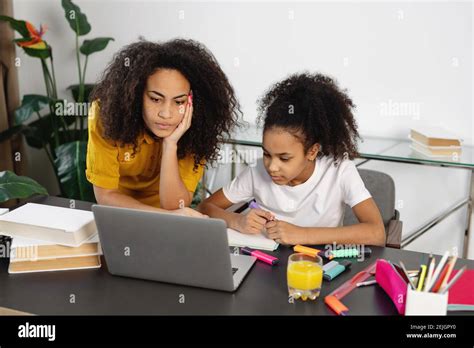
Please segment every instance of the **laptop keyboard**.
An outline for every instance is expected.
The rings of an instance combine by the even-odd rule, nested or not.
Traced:
[[[236,272],[237,272],[238,268],[234,268],[233,266],[232,271],[233,276]]]

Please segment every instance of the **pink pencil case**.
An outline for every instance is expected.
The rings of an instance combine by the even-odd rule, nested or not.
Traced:
[[[407,291],[407,283],[402,277],[391,263],[386,260],[382,259],[378,259],[376,265],[376,273],[375,277],[377,282],[384,290],[390,298],[397,309],[398,313],[402,315],[405,314],[406,299]]]

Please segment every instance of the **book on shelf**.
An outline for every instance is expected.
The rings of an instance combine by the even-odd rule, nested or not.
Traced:
[[[437,146],[427,146],[413,139],[410,145],[410,148],[419,153],[423,155],[428,157],[432,157],[449,158],[453,160],[459,159],[461,155],[462,151],[461,152],[461,147],[449,146],[443,146],[445,147]]]
[[[410,138],[418,142],[427,146],[443,147],[452,146],[456,147],[460,147],[463,141],[454,134],[447,130],[441,127],[429,126],[418,126],[410,130]]]

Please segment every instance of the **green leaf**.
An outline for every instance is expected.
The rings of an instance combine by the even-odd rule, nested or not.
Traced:
[[[81,12],[80,8],[69,0],[62,0],[62,6],[65,12],[65,16],[72,30],[79,36],[87,34],[90,32],[91,28],[90,24],[88,23],[86,15]]]
[[[18,176],[11,171],[4,171],[0,173],[0,202],[4,202],[13,199],[22,198],[26,198],[31,196],[35,194],[39,194],[48,195],[47,190],[33,179],[23,176]]]
[[[110,37],[99,37],[101,38],[97,38],[90,40],[84,40],[84,41],[80,48],[80,52],[86,56],[91,54],[97,52],[104,50],[110,41],[114,41],[114,39]]]
[[[25,135],[28,145],[40,149],[44,147],[45,144],[50,144],[54,149],[55,145],[53,141],[54,137],[53,128],[51,117],[51,114],[47,114],[40,119],[32,122],[23,130],[23,134]],[[63,117],[65,123],[69,126],[75,123],[78,118],[84,119],[84,116],[75,116],[71,115],[65,116],[59,116],[54,115],[54,117],[58,118],[57,123],[59,128],[61,124],[59,117]],[[67,131],[71,137],[68,139],[85,139],[81,135],[79,131],[75,131],[71,129]],[[59,135],[60,143],[65,143],[67,139],[62,128],[60,128]],[[83,130],[87,137],[87,128]]]
[[[60,143],[64,144],[64,143],[68,142],[68,139],[73,139],[74,141],[79,140],[81,139],[80,135],[80,131],[76,131],[75,129],[71,129],[66,131],[62,130],[61,130],[58,135],[59,135],[59,139]]]
[[[87,142],[75,141],[60,145],[55,150],[56,155],[55,164],[63,193],[69,198],[95,202],[94,194],[92,185],[87,180],[85,175],[86,163]]]
[[[48,45],[48,48],[44,49],[37,49],[25,47],[22,47],[26,54],[32,57],[46,59],[50,57],[51,55],[51,49]]]
[[[10,128],[0,133],[0,143],[5,140],[10,139],[16,135],[20,133],[24,134],[28,145],[29,145],[35,148],[42,149],[49,141],[52,137],[52,131],[51,120],[44,116],[42,119],[32,122],[29,126],[23,125],[17,125]]]
[[[49,105],[50,98],[46,96],[31,94],[24,96],[22,100],[21,106],[15,110],[15,124],[22,124],[30,118],[33,113],[41,111],[45,106]]]
[[[47,114],[40,119],[34,121],[29,124],[23,131],[23,133],[29,146],[31,146],[35,148],[42,149],[45,145],[49,143],[53,136],[53,127],[51,118],[51,114]]]
[[[66,88],[69,90],[71,90],[71,92],[75,101],[77,102],[78,101],[80,84],[75,84],[75,85],[71,85]],[[95,84],[84,84],[84,101],[89,101],[89,96],[95,86]]]
[[[44,117],[41,119],[35,121],[28,126],[24,128],[22,132],[25,136],[27,142],[29,146],[39,149],[42,149],[47,143],[48,145],[49,140],[52,136],[52,129],[51,122],[48,118]]]
[[[8,16],[0,15],[0,20],[9,22],[10,25],[12,29],[16,31],[25,38],[29,38],[30,34],[27,28],[26,23],[25,21],[21,20],[17,20],[13,18]]]

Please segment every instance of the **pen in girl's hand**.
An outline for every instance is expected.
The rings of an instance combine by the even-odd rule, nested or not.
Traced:
[[[249,208],[254,209],[259,209],[263,210],[262,209],[255,201],[252,201],[251,203],[250,201]],[[272,221],[276,219],[275,218],[272,214],[272,218],[271,219],[267,219],[268,221]]]
[[[250,201],[249,207],[252,209],[261,209],[259,205],[254,201],[252,201],[251,203]]]

